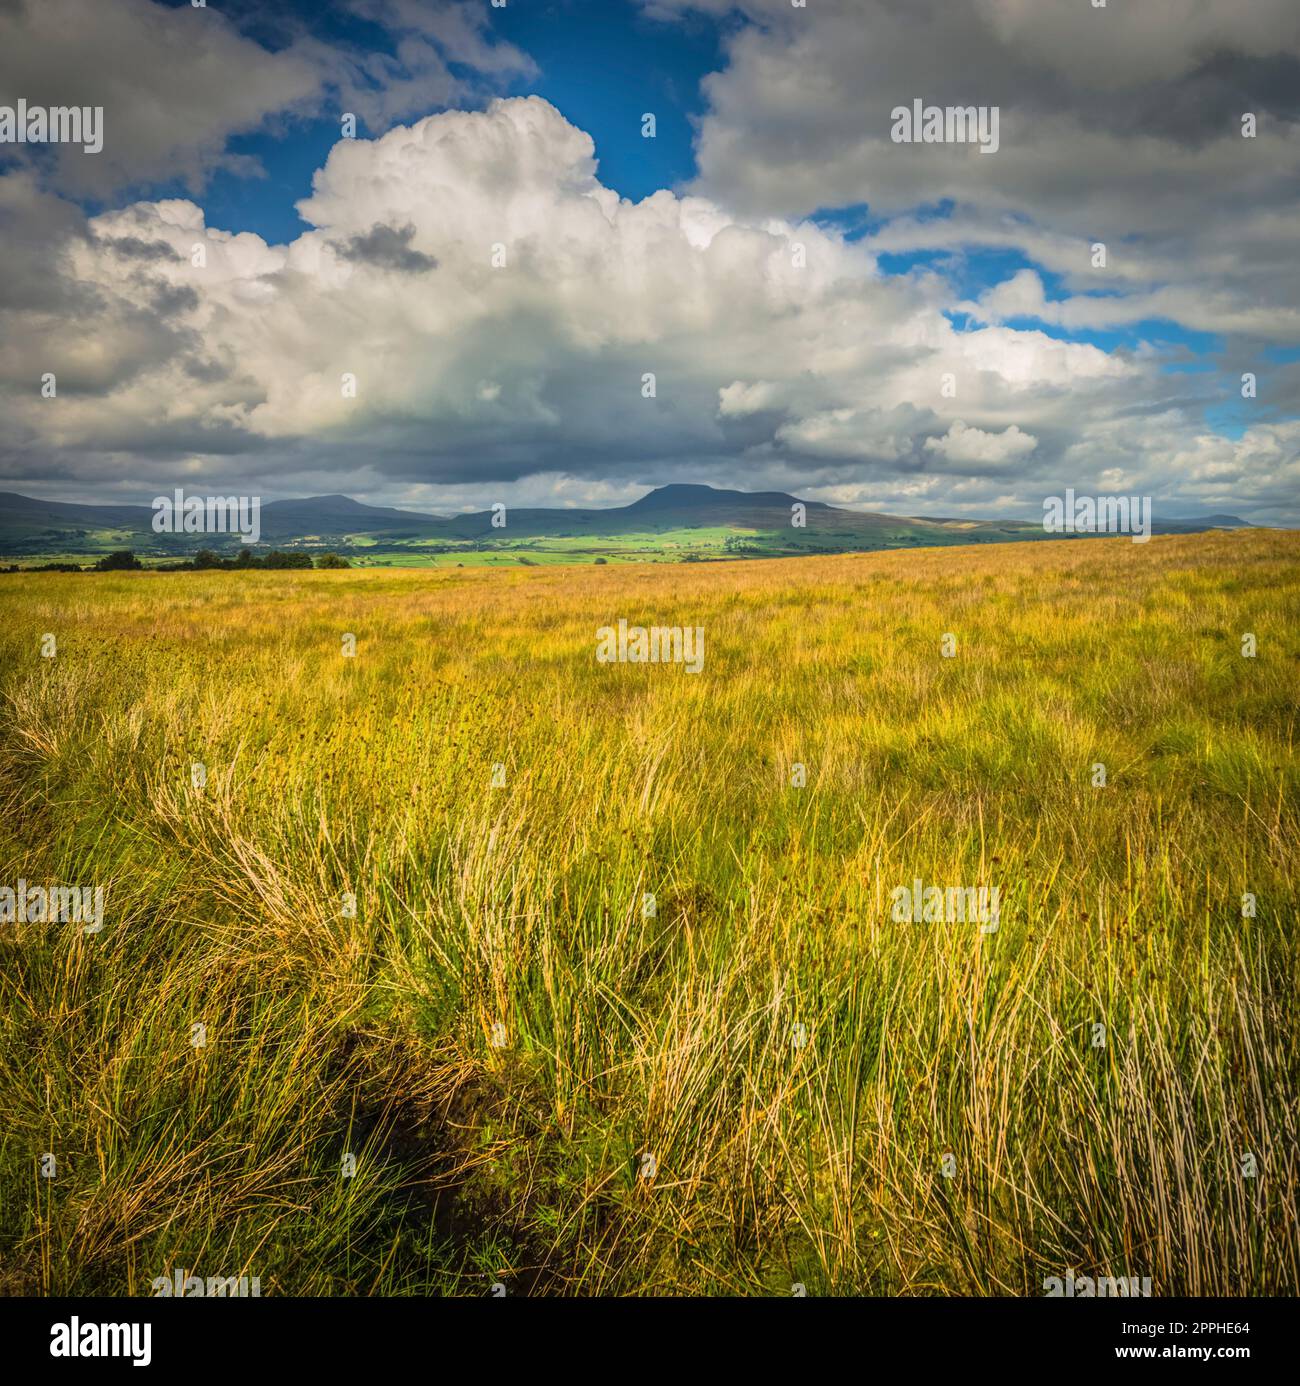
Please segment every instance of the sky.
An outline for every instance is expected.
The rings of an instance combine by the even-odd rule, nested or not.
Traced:
[[[0,143],[0,489],[62,500],[142,502],[173,490],[282,497],[332,493],[438,513],[506,505],[622,505],[656,485],[689,480],[903,514],[1040,517],[1046,496],[1151,495],[1157,516],[1226,511],[1260,523],[1300,524],[1300,4],[1287,0],[512,0],[0,0],[0,105],[103,107],[103,146]],[[997,141],[902,141],[897,115],[917,103],[996,115]]]

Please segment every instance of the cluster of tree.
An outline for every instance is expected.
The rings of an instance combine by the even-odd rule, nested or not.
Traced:
[[[52,563],[44,565],[26,567],[16,564],[6,565],[1,571],[10,573],[27,572],[77,572],[86,571],[80,565],[65,563]]]
[[[311,555],[305,552],[272,550],[261,556],[256,556],[247,547],[241,547],[235,559],[225,558],[210,550],[199,550],[189,566],[196,570],[220,569],[225,570],[266,569],[334,569],[350,567],[349,561],[332,551],[317,556],[314,563]]]
[[[100,559],[94,566],[94,571],[110,571],[139,570],[144,566],[131,550],[113,551]]]
[[[347,559],[333,552],[318,555],[315,559],[309,553],[272,550],[261,556],[253,555],[248,548],[241,548],[234,559],[224,558],[210,550],[199,550],[192,560],[160,565],[154,570],[171,572],[220,569],[238,571],[250,569],[345,569],[351,566]],[[74,563],[53,563],[24,569],[16,564],[0,569],[5,572],[36,571],[78,572],[93,571],[103,572],[140,570],[146,567],[132,550],[118,550],[105,555],[89,568]]]

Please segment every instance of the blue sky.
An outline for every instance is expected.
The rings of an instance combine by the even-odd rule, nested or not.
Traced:
[[[700,80],[723,65],[720,37],[740,21],[691,16],[686,22],[670,24],[646,17],[640,6],[623,0],[557,0],[533,4],[516,1],[490,13],[493,33],[523,50],[537,64],[537,77],[505,83],[506,93],[542,95],[595,140],[602,182],[634,201],[663,188],[674,189],[694,177],[693,122],[705,110]],[[269,240],[288,241],[306,229],[293,204],[310,192],[311,179],[338,138],[338,122],[334,119],[300,120],[231,140],[231,150],[255,157],[267,173],[264,179],[216,173],[201,200],[213,224],[255,232]],[[240,0],[221,6],[248,33],[273,48],[285,45],[301,25],[325,42],[358,44],[369,50],[394,53],[395,40],[382,26],[360,20],[325,0],[284,0],[276,6]],[[642,138],[641,117],[647,111],[656,113],[656,138]],[[179,182],[135,192],[188,194]],[[187,8],[190,0],[165,0],[173,8]],[[363,123],[359,134],[382,134]],[[424,115],[442,109],[430,103]]]

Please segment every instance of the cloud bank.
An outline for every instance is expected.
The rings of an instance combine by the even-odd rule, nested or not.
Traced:
[[[1029,513],[1062,488],[1149,494],[1295,521],[1300,462],[1296,361],[1262,354],[1296,340],[1294,247],[1299,141],[1286,104],[1300,26],[1294,6],[1167,3],[1159,26],[1138,12],[981,0],[967,7],[878,1],[797,11],[772,0],[731,41],[726,69],[710,79],[695,184],[630,203],[601,183],[592,138],[540,97],[496,98],[481,111],[449,110],[334,145],[299,210],[310,229],[283,246],[208,224],[199,198],[135,199],[92,215],[80,209],[76,173],[19,166],[0,177],[0,217],[11,271],[0,288],[0,395],[8,424],[0,444],[0,487],[136,498],[191,479],[282,495],[333,489],[402,504],[617,502],[668,480],[697,480],[910,512]],[[202,62],[186,66],[165,24],[130,59],[186,84],[212,79],[213,103],[190,125],[163,135],[142,113],[126,166],[106,165],[105,182],[220,163],[227,134],[347,77],[349,57],[326,58],[302,35],[272,53],[220,24]],[[358,0],[358,8],[409,40],[403,73],[455,51],[484,72],[523,70],[528,63],[465,9]],[[1000,152],[889,143],[889,108],[913,98],[1004,102]],[[1168,351],[1069,340],[1071,333],[1160,318],[1224,338],[1212,370],[1172,370]],[[1015,250],[1035,263],[966,298],[943,260],[891,274],[882,258],[925,249],[960,258],[972,245]],[[1242,81],[1265,93],[1257,142],[1232,127]],[[816,212],[865,202],[880,220],[861,238]],[[386,74],[374,119],[392,119],[414,98],[401,73]],[[22,31],[59,46],[42,28],[49,7],[19,7]],[[222,104],[222,75],[248,71],[238,111]],[[1096,239],[1114,249],[1103,281],[1088,263]],[[1261,369],[1260,399],[1241,399],[1240,371]],[[122,12],[156,10],[144,0],[110,0]],[[923,211],[941,191],[951,204],[941,217]],[[1184,95],[1165,111],[1152,92]],[[666,20],[686,8],[658,0]]]

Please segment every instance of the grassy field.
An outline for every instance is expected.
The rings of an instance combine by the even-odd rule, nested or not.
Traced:
[[[104,886],[104,930],[29,921],[0,926],[0,1291],[144,1294],[172,1270],[259,1277],[263,1293],[530,1293],[1041,1294],[1046,1276],[1150,1276],[1153,1294],[1300,1292],[1300,992],[1297,961],[1297,692],[1300,668],[1300,535],[1259,531],[697,565],[516,566],[322,572],[0,576],[0,880]],[[704,627],[705,668],[596,662],[596,629],[619,622]],[[890,891],[911,881],[1000,888],[1000,925],[894,922]]]
[[[357,534],[334,539],[316,536],[289,542],[283,548],[311,553],[339,552],[354,566],[384,567],[501,566],[521,564],[667,563],[749,557],[822,556],[839,553],[928,546],[928,537],[901,519],[896,530],[884,526],[876,533],[786,530],[782,532],[737,526],[697,524],[616,533],[566,534],[393,541],[385,537]],[[191,541],[186,548],[132,540],[129,534],[125,540],[96,547],[36,548],[22,554],[0,548],[0,566],[35,569],[49,564],[72,563],[88,569],[113,548],[132,550],[146,568],[190,560],[205,540]],[[995,533],[975,535],[954,521],[941,530],[943,541],[954,545],[999,542],[1004,536]],[[1060,542],[1040,529],[1015,536],[1023,542]],[[239,553],[236,542],[217,545],[224,557]]]

